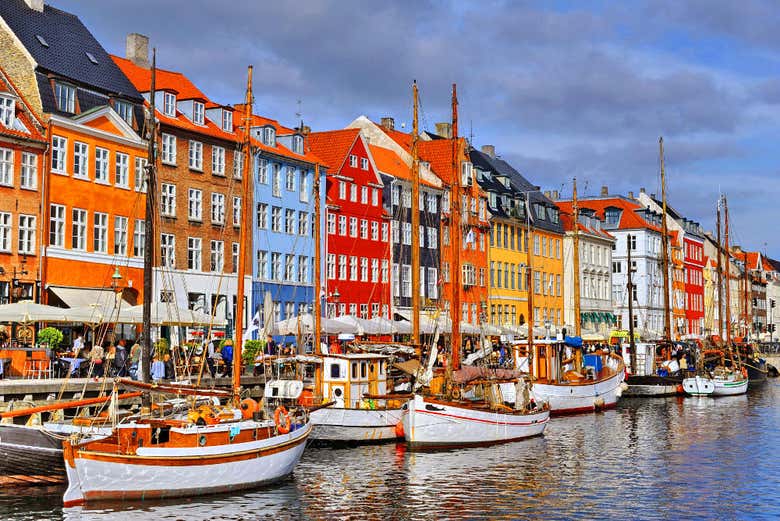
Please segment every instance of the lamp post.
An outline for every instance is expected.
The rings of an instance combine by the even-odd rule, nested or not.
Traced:
[[[114,293],[115,302],[114,303],[114,308],[119,315],[119,310],[122,292],[124,288],[120,285],[122,278],[123,278],[117,265],[114,272],[111,277],[111,287]],[[112,343],[116,343],[116,324],[112,329],[111,335],[112,337]]]

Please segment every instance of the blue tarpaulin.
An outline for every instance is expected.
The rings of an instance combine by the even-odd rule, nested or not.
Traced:
[[[583,344],[582,338],[578,336],[566,336],[564,339],[564,344],[568,346],[577,348],[581,348]]]

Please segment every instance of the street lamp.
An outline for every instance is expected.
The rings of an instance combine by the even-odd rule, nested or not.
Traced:
[[[122,289],[119,285],[119,284],[123,277],[122,276],[120,272],[118,267],[115,267],[115,270],[111,277],[112,281],[111,282],[111,288],[116,292]]]
[[[548,320],[543,324],[545,325],[546,333],[546,339],[549,340],[550,338],[550,330],[552,325],[550,321]]]

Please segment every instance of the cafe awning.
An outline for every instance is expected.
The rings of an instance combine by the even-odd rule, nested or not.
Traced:
[[[48,289],[69,308],[80,308],[90,306],[104,306],[108,305],[113,306],[116,298],[116,294],[111,288],[84,288],[63,286],[49,285]],[[133,302],[126,301],[128,305],[133,305]]]

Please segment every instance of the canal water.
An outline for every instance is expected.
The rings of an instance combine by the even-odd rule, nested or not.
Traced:
[[[428,453],[412,453],[401,444],[340,448],[308,448],[292,479],[266,490],[170,502],[109,504],[88,508],[62,509],[61,502],[62,487],[0,490],[0,520],[165,520],[340,519],[425,520],[429,519],[650,520],[710,519],[729,520],[779,519],[780,511],[780,380],[770,380],[764,387],[736,397],[708,398],[624,399],[615,411],[553,419],[543,437],[495,447]]]

